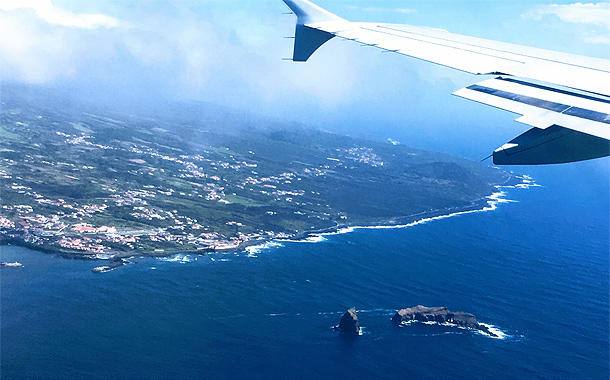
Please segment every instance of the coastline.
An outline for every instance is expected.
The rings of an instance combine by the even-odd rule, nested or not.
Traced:
[[[503,188],[511,189],[518,188],[526,189],[530,187],[539,187],[531,177],[527,176],[519,176],[513,175],[504,182],[507,183],[511,180],[520,178],[521,182],[512,184],[496,185],[496,192],[472,202],[468,206],[459,207],[455,206],[442,209],[431,210],[407,216],[395,217],[378,222],[364,225],[350,224],[345,224],[319,230],[302,232],[292,237],[283,239],[272,239],[272,241],[280,241],[303,242],[312,241],[307,239],[352,232],[358,229],[389,229],[406,228],[436,220],[473,213],[492,211],[497,209],[497,204],[504,203],[517,202],[501,198],[506,192],[499,190]]]
[[[251,247],[264,248],[269,244],[275,242],[318,242],[326,236],[348,233],[360,229],[389,229],[406,228],[438,220],[466,214],[491,211],[497,209],[497,204],[515,202],[515,201],[500,198],[506,194],[501,188],[526,188],[539,186],[530,177],[513,175],[506,179],[505,184],[512,180],[522,180],[513,184],[498,185],[494,186],[497,191],[489,195],[473,201],[469,204],[464,206],[454,206],[441,209],[436,209],[405,216],[394,217],[369,224],[340,224],[331,227],[315,230],[303,231],[281,238],[265,238],[246,241],[239,243],[236,247],[226,248],[217,248],[209,247],[193,250],[175,250],[159,252],[130,252],[110,251],[103,255],[109,258],[100,257],[96,254],[84,254],[78,251],[72,252],[58,247],[32,244],[18,239],[0,239],[0,245],[14,245],[49,254],[54,254],[66,259],[85,260],[112,263],[113,270],[128,263],[127,259],[138,257],[165,258],[183,254],[199,255],[204,256],[211,253],[227,253],[244,252]]]

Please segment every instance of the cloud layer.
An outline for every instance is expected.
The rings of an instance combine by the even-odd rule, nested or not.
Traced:
[[[327,128],[383,134],[413,145],[433,149],[438,141],[451,146],[498,146],[523,131],[512,122],[513,116],[452,97],[450,93],[477,80],[470,75],[394,54],[382,54],[376,49],[337,39],[330,40],[306,64],[281,60],[292,55],[293,40],[282,38],[294,34],[294,15],[282,15],[288,9],[278,0],[237,1],[187,0],[176,1],[158,0],[97,0],[93,2],[77,0],[0,0],[0,80],[57,85],[86,91],[86,96],[102,97],[129,105],[157,98],[171,98],[201,100]],[[354,20],[380,21],[394,13],[394,21],[445,28],[455,32],[499,39],[508,38],[516,31],[512,42],[528,44],[541,24],[558,24],[563,35],[553,32],[562,47],[574,34],[571,27],[585,25],[608,31],[600,19],[588,19],[582,13],[577,20],[589,20],[589,25],[549,16],[565,11],[563,6],[534,8],[528,17],[519,18],[523,10],[505,5],[515,13],[507,15],[492,7],[485,17],[462,5],[451,8],[453,2],[445,2],[441,9],[427,2],[414,13],[407,9],[396,9],[396,1],[378,2],[350,0],[350,6],[328,0],[320,0],[319,5],[336,7],[331,11]],[[487,144],[454,144],[455,140],[491,138],[495,133],[502,136]],[[536,41],[545,48],[547,41]],[[476,152],[475,158],[486,155]],[[532,22],[537,18],[545,22]],[[608,36],[600,32],[597,37]]]
[[[587,31],[584,37],[587,43],[595,43],[610,44],[610,3],[606,2],[600,3],[578,3],[561,5],[557,4],[545,5],[541,5],[533,8],[523,15],[523,17],[539,20],[546,16],[555,16],[564,22],[580,24],[596,27],[600,27],[599,30]]]
[[[63,10],[54,6],[51,0],[0,0],[0,10],[7,11],[12,11],[20,9],[29,9],[34,11],[39,18],[49,23],[63,26],[87,29],[94,29],[100,27],[112,28],[119,26],[120,22],[115,18],[100,14],[77,14]]]
[[[360,46],[333,41],[335,54],[330,55],[318,54],[306,64],[281,61],[292,54],[292,40],[282,38],[294,34],[294,17],[281,14],[283,4],[275,2],[251,4],[212,2],[139,2],[125,8],[107,6],[118,11],[113,15],[72,12],[60,9],[49,0],[27,0],[23,2],[0,1],[0,59],[3,63],[2,79],[34,83],[70,83],[76,86],[87,86],[100,91],[119,91],[135,93],[137,97],[163,94],[175,97],[200,99],[273,113],[283,109],[287,112],[304,113],[312,109],[329,112],[366,98],[383,88],[385,94],[405,90],[404,85],[389,76],[404,65],[381,67],[386,58],[378,54],[363,55]]]

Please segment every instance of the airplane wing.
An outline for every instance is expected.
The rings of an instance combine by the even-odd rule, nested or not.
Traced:
[[[293,61],[304,62],[321,46],[335,36],[391,52],[420,59],[477,75],[491,75],[495,77],[456,91],[455,95],[506,110],[522,116],[515,120],[534,127],[493,152],[493,163],[503,165],[524,165],[565,163],[602,157],[610,155],[610,60],[581,56],[455,34],[436,29],[394,24],[350,22],[335,15],[306,0],[283,0],[297,16]]]

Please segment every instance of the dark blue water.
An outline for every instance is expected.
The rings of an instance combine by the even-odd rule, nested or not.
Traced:
[[[66,260],[16,247],[1,247],[1,260],[23,262],[24,269],[1,269],[1,379],[205,379],[313,379],[317,378],[356,379],[418,378],[428,379],[609,379],[609,207],[607,178],[594,173],[571,177],[569,169],[544,169],[535,177],[544,187],[508,190],[508,197],[519,202],[500,205],[497,211],[458,216],[404,229],[362,230],[330,237],[319,243],[284,243],[283,247],[266,249],[251,257],[244,253],[233,255],[190,256],[180,261],[134,259],[132,264],[102,275],[89,272],[96,263]],[[473,312],[480,321],[496,326],[506,334],[506,339],[494,339],[466,330],[418,324],[397,329],[389,321],[397,309],[419,304]],[[342,336],[330,329],[349,306],[358,308],[364,335],[356,337]]]

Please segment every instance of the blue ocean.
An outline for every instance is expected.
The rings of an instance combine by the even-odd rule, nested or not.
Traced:
[[[23,269],[1,268],[1,379],[273,379],[609,379],[609,213],[608,174],[597,172],[588,164],[521,170],[532,175],[539,187],[503,189],[506,201],[490,211],[459,215],[402,228],[386,229],[356,229],[348,233],[326,236],[315,242],[285,242],[236,254],[180,255],[165,259],[133,258],[130,264],[103,274],[91,273],[91,268],[104,263],[63,259],[19,247],[2,246],[1,261],[21,261]],[[474,313],[479,320],[503,332],[502,340],[454,327],[416,323],[398,328],[389,321],[396,310],[420,304]],[[344,336],[331,329],[349,307],[356,307],[364,333],[359,336]]]

